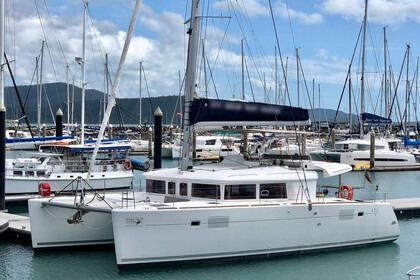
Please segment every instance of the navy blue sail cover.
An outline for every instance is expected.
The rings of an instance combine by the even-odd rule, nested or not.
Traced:
[[[368,113],[363,113],[362,116],[362,120],[367,123],[376,124],[388,124],[392,123],[392,120],[388,118],[382,117],[374,114]]]
[[[209,122],[213,123],[217,122],[224,123],[230,123],[247,122],[251,123],[262,122],[268,122],[272,123],[277,122],[296,122],[307,121],[309,118],[308,110],[300,107],[295,107],[252,102],[252,103],[241,101],[220,100],[212,99],[195,99],[192,103],[190,114],[190,120],[191,124],[203,122]]]

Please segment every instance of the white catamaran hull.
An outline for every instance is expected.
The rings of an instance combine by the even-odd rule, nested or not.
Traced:
[[[316,250],[332,249],[341,247],[373,244],[397,239],[399,235],[399,227],[390,204],[352,203],[343,202],[335,205],[313,204],[310,212],[306,204],[282,205],[256,204],[252,206],[234,207],[212,206],[201,208],[159,210],[117,209],[112,211],[112,216],[117,263],[120,269],[130,265],[139,266],[152,266],[183,262],[193,262],[229,258],[257,257],[281,254],[290,254]]]
[[[113,236],[111,216],[109,207],[104,207],[102,212],[98,211],[80,211],[72,208],[74,197],[61,198],[62,203],[61,206],[66,205],[70,207],[59,207],[50,205],[46,206],[42,203],[50,201],[46,198],[34,199],[28,200],[28,208],[30,215],[30,222],[32,243],[33,249],[63,247],[108,244],[113,244]]]

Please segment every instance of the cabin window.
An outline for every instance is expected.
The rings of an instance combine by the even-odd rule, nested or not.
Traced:
[[[165,192],[165,181],[155,180],[146,180],[146,191],[149,192],[156,193],[160,193],[164,194]]]
[[[205,145],[215,145],[216,141],[216,139],[209,139],[211,140],[206,140],[205,143]]]
[[[272,198],[287,198],[287,193],[286,184],[284,183],[272,183],[270,184],[261,184],[260,187],[260,197],[263,198],[267,199]]]
[[[187,183],[180,183],[180,188],[179,192],[180,190],[180,195],[185,196],[189,195],[188,194],[188,190]]]
[[[254,184],[244,184],[242,185],[225,185],[225,189],[224,196],[225,199],[255,199],[256,197],[256,185]]]
[[[175,194],[175,182],[168,182],[168,194]]]
[[[220,199],[220,186],[218,185],[204,184],[192,184],[192,196],[195,197],[207,198],[216,199]]]

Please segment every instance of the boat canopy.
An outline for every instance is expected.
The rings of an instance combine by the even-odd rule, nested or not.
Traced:
[[[420,146],[420,140],[412,140],[408,137],[404,137],[404,146]]]
[[[331,177],[340,175],[351,171],[352,169],[351,165],[346,164],[330,162],[320,161],[311,161],[303,163],[306,170],[321,171],[323,172],[323,176],[327,178],[327,177]]]

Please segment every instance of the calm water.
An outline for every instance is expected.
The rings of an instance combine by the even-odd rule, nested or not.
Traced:
[[[70,251],[34,252],[29,244],[22,244],[12,240],[5,240],[0,237],[0,279],[201,279],[329,279],[407,279],[405,272],[420,264],[420,218],[399,219],[401,234],[399,239],[395,242],[377,246],[287,257],[206,265],[139,270],[119,272],[116,265],[114,251],[110,249],[103,249]],[[420,195],[420,172],[372,173],[373,183],[379,186],[379,190],[386,192],[388,198],[415,197]],[[344,184],[363,187],[363,172],[343,176],[342,180]],[[139,172],[135,172],[134,188],[138,189],[145,185]],[[321,180],[322,184],[336,183],[337,179]],[[163,167],[169,167],[175,163],[169,161],[163,161]],[[11,212],[25,212],[23,208],[12,208]],[[364,191],[368,192],[372,190],[373,186],[365,186]]]

